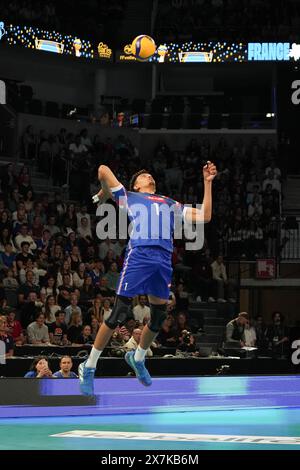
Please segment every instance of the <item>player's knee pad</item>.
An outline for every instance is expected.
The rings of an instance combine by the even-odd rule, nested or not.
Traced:
[[[160,305],[156,305],[150,304],[150,315],[151,313],[150,321],[148,324],[148,328],[153,332],[158,333],[160,330],[163,323],[167,317],[167,304]]]
[[[121,324],[126,322],[127,319],[131,310],[132,300],[133,299],[121,296],[117,296],[111,313],[109,317],[105,322],[106,326],[107,326],[111,329],[114,329]]]

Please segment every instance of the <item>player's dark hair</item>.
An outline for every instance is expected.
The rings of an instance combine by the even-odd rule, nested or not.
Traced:
[[[149,172],[145,169],[143,169],[135,173],[132,177],[130,181],[129,187],[129,191],[137,191],[134,188],[135,182],[138,177],[142,174],[148,173]]]

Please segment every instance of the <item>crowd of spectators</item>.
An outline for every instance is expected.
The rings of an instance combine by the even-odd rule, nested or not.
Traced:
[[[160,142],[156,148],[150,166],[157,182],[158,193],[163,192],[185,203],[194,204],[201,202],[203,191],[203,184],[200,176],[202,163],[210,160],[216,163],[218,170],[218,175],[214,183],[214,198],[212,222],[206,226],[206,233],[207,245],[213,258],[220,254],[229,257],[253,259],[260,256],[275,256],[278,231],[278,219],[280,214],[282,197],[281,186],[283,175],[277,163],[277,150],[271,139],[261,143],[255,138],[247,143],[241,138],[230,144],[226,138],[222,137],[213,146],[207,138],[199,139],[192,139],[184,151],[172,151],[164,142]],[[185,257],[193,264],[199,265],[199,257],[207,264],[205,252],[204,250],[191,256],[186,252]],[[182,251],[179,245],[178,250]]]
[[[236,42],[243,41],[288,41],[299,42],[300,5],[298,0],[282,0],[274,2],[269,0],[159,0],[157,11],[155,33],[154,35],[158,42],[171,41],[201,40],[206,42],[211,40]]]
[[[234,346],[238,348],[255,348],[258,350],[258,354],[276,357],[287,357],[289,353],[289,341],[290,329],[285,323],[284,315],[278,311],[274,311],[272,315],[272,323],[266,325],[262,316],[258,316],[255,320],[250,317],[247,312],[240,312],[237,318],[235,318],[226,325],[226,332],[224,346],[225,348]]]
[[[103,144],[97,136],[93,140],[84,130],[78,136],[68,135],[63,128],[58,135],[50,137],[42,130],[38,137],[32,128],[28,128],[22,138],[24,157],[37,158],[38,167],[49,175],[49,156],[60,158],[66,179],[67,165],[83,158],[90,161],[86,192],[82,202],[66,203],[58,192],[53,199],[47,194],[35,194],[28,170],[24,165],[17,173],[12,164],[1,168],[0,233],[1,311],[7,315],[1,336],[8,330],[7,354],[12,354],[12,344],[49,344],[62,346],[92,344],[100,325],[110,315],[126,244],[124,240],[98,240],[95,231],[96,220],[86,203],[99,187],[95,179],[89,187],[91,176],[99,163],[107,163],[126,187],[132,173],[142,166],[137,152],[129,141],[121,135],[113,142],[108,139]],[[191,294],[199,301],[236,303],[238,292],[237,279],[229,279],[223,256],[244,256],[267,255],[269,249],[270,225],[278,216],[281,190],[281,171],[276,164],[276,150],[271,140],[261,144],[255,139],[247,144],[241,139],[230,145],[224,137],[213,147],[208,139],[192,140],[183,152],[171,151],[164,142],[160,142],[148,167],[156,179],[158,193],[166,194],[184,203],[195,204],[202,199],[201,167],[206,160],[215,161],[219,170],[214,186],[214,215],[211,223],[206,225],[205,247],[198,252],[184,251],[184,241],[176,241],[173,254],[174,280],[168,308],[168,317],[154,347],[171,347],[188,354],[198,354],[193,333],[199,332],[188,313]],[[140,296],[134,303],[131,318],[114,333],[111,342],[111,354],[119,356],[129,347],[137,345],[142,330],[149,317],[149,309],[146,296]],[[50,146],[50,141],[56,141],[55,152]],[[71,174],[77,175],[79,170],[71,168]],[[55,179],[55,162],[51,173]],[[77,200],[79,192],[74,191]]]
[[[61,32],[95,40],[105,40],[114,41],[114,33],[119,28],[123,21],[126,9],[127,0],[102,0],[98,2],[94,0],[78,0],[74,9],[74,3],[69,0],[62,2],[56,0],[52,0],[48,2],[42,2],[39,0],[15,0],[8,2],[1,0],[0,4],[1,8],[1,19],[8,21],[16,25],[25,25],[38,27]]]

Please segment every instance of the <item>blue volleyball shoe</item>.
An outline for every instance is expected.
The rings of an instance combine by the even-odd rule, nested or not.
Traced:
[[[150,375],[146,367],[145,366],[145,362],[143,361],[135,361],[134,357],[135,353],[134,349],[133,351],[126,352],[125,359],[127,363],[134,371],[138,380],[145,386],[151,386],[152,382],[151,376]]]
[[[90,368],[86,367],[86,362],[88,361],[84,361],[84,362],[80,364],[78,368],[78,372],[80,384],[80,389],[82,394],[90,396],[94,395],[94,378],[96,369],[94,368]]]

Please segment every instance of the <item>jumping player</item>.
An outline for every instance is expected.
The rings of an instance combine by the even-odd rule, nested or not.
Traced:
[[[172,259],[174,229],[176,216],[189,223],[202,223],[210,221],[212,210],[212,182],[217,173],[215,165],[208,161],[203,168],[204,188],[204,196],[201,209],[185,206],[167,197],[156,195],[156,184],[152,176],[144,169],[133,175],[128,192],[107,166],[101,165],[98,170],[98,177],[102,187],[98,194],[93,197],[93,202],[103,202],[109,198],[115,200],[121,210],[126,210],[132,227],[124,261],[117,288],[115,302],[110,316],[101,326],[88,359],[79,366],[80,389],[84,395],[93,395],[93,383],[97,362],[117,326],[125,322],[131,308],[132,298],[141,294],[148,295],[150,306],[150,320],[143,330],[138,349],[126,353],[125,360],[134,371],[136,376],[143,385],[150,386],[152,382],[151,377],[145,366],[145,358],[146,352],[157,335],[166,317],[166,311],[172,275]],[[163,217],[163,222],[169,226],[164,228],[160,215],[164,208],[170,210],[171,217]],[[153,215],[157,215],[156,226],[153,228]],[[137,206],[145,210],[136,210]]]

